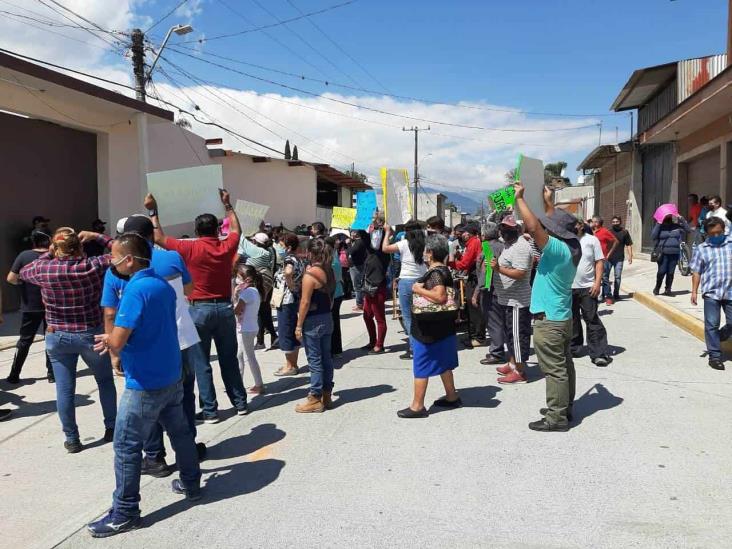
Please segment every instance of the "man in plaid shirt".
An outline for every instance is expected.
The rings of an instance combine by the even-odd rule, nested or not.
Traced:
[[[48,330],[46,337],[46,347],[56,379],[57,408],[66,440],[64,446],[69,453],[79,453],[82,449],[78,428],[76,423],[74,402],[76,379],[76,368],[79,356],[91,368],[98,386],[105,426],[104,441],[112,442],[116,415],[116,391],[113,379],[110,359],[108,355],[101,356],[93,350],[95,335],[103,333],[102,315],[99,303],[105,270],[110,266],[111,256],[85,257],[81,243],[94,239],[107,249],[112,241],[106,236],[83,231],[77,234],[72,228],[59,228],[54,234],[49,252],[21,269],[19,275],[22,280],[39,286],[46,311]]]
[[[721,342],[732,336],[732,236],[725,236],[725,222],[719,218],[711,217],[704,224],[707,240],[696,248],[690,264],[693,273],[692,284],[691,303],[697,306],[699,287],[701,282],[701,292],[704,303],[705,339],[709,358],[708,365],[717,371],[726,369],[721,357]],[[726,324],[720,331],[721,313],[724,308]]]

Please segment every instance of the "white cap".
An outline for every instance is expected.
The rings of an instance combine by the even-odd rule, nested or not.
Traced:
[[[122,217],[124,218],[119,219],[116,225],[116,231],[118,235],[120,235],[124,233],[124,227],[127,220],[127,217]]]
[[[261,233],[256,233],[253,238],[258,244],[263,245],[269,243],[270,239],[268,235],[260,232]]]

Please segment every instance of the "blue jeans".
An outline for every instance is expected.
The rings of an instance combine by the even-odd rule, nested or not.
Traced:
[[[363,265],[359,266],[354,266],[350,267],[350,274],[354,290],[356,300],[356,304],[360,307],[364,306],[363,305],[364,299],[364,295],[362,290],[363,284],[364,270],[364,266]]]
[[[238,345],[237,341],[236,324],[232,305],[228,303],[197,302],[190,305],[190,313],[196,327],[201,340],[200,345],[205,359],[198,364],[195,373],[198,383],[200,403],[204,416],[211,416],[216,415],[218,406],[210,361],[211,341],[215,342],[218,356],[218,360],[222,378],[226,392],[233,406],[238,410],[247,410],[247,397],[238,365],[237,354]]]
[[[113,496],[113,509],[115,513],[127,518],[140,516],[139,496],[143,442],[148,439],[151,432],[160,422],[168,433],[175,451],[181,481],[187,489],[198,490],[201,476],[195,443],[183,407],[183,390],[181,381],[162,389],[149,391],[125,390],[121,398],[115,429],[114,442],[114,463],[116,486]]]
[[[303,341],[310,371],[310,394],[320,397],[324,391],[332,391],[333,387],[334,366],[331,354],[331,335],[333,331],[332,317],[330,313],[311,315],[306,318],[303,327]]]
[[[705,340],[708,354],[710,358],[721,359],[721,342],[732,336],[732,300],[719,300],[709,297],[704,297],[704,318]],[[726,325],[720,329],[721,315],[722,308],[725,313]]]
[[[411,337],[411,330],[412,316],[411,312],[412,296],[412,286],[418,280],[411,278],[400,278],[398,284],[399,304],[407,338]]]
[[[613,298],[617,299],[619,295],[624,261],[612,261],[606,260],[604,263],[604,271],[602,281],[602,289],[603,299]],[[611,268],[614,272],[614,284],[611,292],[610,277]]]
[[[46,349],[50,359],[56,381],[57,408],[63,431],[68,442],[79,441],[79,433],[75,415],[76,368],[79,357],[91,368],[99,390],[99,398],[102,408],[105,428],[114,428],[116,413],[116,391],[109,354],[101,355],[93,349],[95,335],[103,333],[101,325],[98,328],[80,332],[55,331],[46,333]]]
[[[195,439],[197,432],[195,416],[195,375],[196,365],[200,365],[205,360],[199,343],[197,343],[181,351],[182,365],[182,377],[183,397],[182,406],[190,429]],[[145,442],[143,448],[145,453],[148,458],[153,460],[165,457],[166,453],[163,438],[163,430],[162,426],[159,422],[151,432],[149,437]]]

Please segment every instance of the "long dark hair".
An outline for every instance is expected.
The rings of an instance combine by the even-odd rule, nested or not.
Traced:
[[[237,273],[245,280],[251,278],[254,282],[256,288],[260,295],[260,298],[264,299],[265,295],[263,279],[262,275],[251,265],[239,264],[237,268]]]
[[[409,249],[415,261],[418,265],[422,265],[424,262],[423,256],[425,247],[425,236],[423,230],[419,224],[410,222],[405,226],[406,236],[406,241],[407,239]]]
[[[326,273],[326,286],[325,288],[330,295],[334,293],[336,284],[335,279],[335,275],[332,266],[332,248],[326,243],[325,239],[315,238],[308,241],[308,251],[310,255],[310,265],[319,267]]]

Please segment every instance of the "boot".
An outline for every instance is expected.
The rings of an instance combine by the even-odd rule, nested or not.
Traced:
[[[323,390],[321,401],[323,405],[326,410],[330,410],[333,409],[332,392],[331,390]]]
[[[314,395],[309,394],[305,401],[302,402],[296,406],[295,411],[299,413],[322,413],[325,409],[324,405],[320,398]]]

